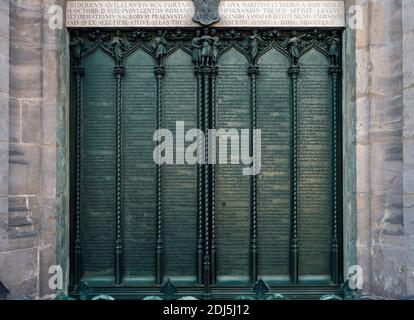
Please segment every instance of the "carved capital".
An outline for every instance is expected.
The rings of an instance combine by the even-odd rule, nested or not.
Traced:
[[[339,76],[341,73],[341,67],[339,66],[333,66],[329,67],[329,75],[331,75],[333,77],[339,77]]]
[[[259,73],[259,67],[255,65],[251,65],[250,67],[249,65],[248,74],[251,76],[257,76]]]
[[[289,68],[289,73],[292,78],[297,78],[300,72],[300,67],[298,66],[293,66]]]
[[[159,77],[161,77],[165,75],[165,67],[161,66],[156,66],[154,70],[155,74]]]
[[[200,66],[195,66],[194,71],[196,75],[201,75],[202,73],[202,67]]]
[[[211,71],[211,67],[207,66],[202,66],[202,72],[204,75],[208,75]]]
[[[74,66],[72,69],[72,71],[75,75],[82,76],[80,77],[84,76],[84,68],[79,66]]]
[[[218,68],[217,66],[213,66],[210,68],[210,72],[213,77],[216,77],[218,74]]]
[[[121,78],[125,75],[125,68],[121,66],[118,66],[114,67],[114,73],[116,77]]]

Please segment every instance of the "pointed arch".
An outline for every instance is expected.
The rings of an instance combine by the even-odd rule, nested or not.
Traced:
[[[259,52],[259,53],[255,59],[254,60],[254,64],[257,64],[263,56],[264,56],[270,51],[273,49],[274,49],[280,53],[290,62],[291,62],[291,58],[289,54],[285,49],[280,46],[275,42],[272,42],[272,43]]]
[[[329,57],[329,53],[327,52],[325,48],[324,48],[315,41],[314,40],[311,44],[306,47],[300,52],[299,59],[313,49],[317,50],[318,51],[327,57]]]
[[[127,58],[138,50],[141,50],[153,58],[154,62],[156,62],[155,58],[152,51],[148,48],[145,46],[143,42],[139,41],[133,47],[126,51],[122,60],[123,64],[125,62]]]
[[[189,49],[185,46],[184,45],[182,41],[179,41],[175,46],[168,50],[165,56],[165,61],[178,50],[180,50],[180,49],[191,57],[192,53],[190,49]]]
[[[236,50],[244,56],[245,56],[248,62],[251,63],[252,61],[250,54],[243,48],[234,42],[231,42],[230,44],[225,47],[221,50],[220,51],[218,55],[219,59],[225,54],[232,49],[234,49]]]
[[[86,51],[86,52],[82,57],[82,63],[97,51],[100,50],[106,54],[110,57],[115,61],[113,55],[110,50],[109,50],[104,46],[100,43],[98,43],[93,46],[93,47]]]

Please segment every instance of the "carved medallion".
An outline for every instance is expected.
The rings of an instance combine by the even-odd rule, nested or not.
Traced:
[[[221,0],[193,0],[193,1],[195,8],[195,12],[193,18],[193,20],[205,26],[207,26],[219,21],[220,19],[218,11],[219,1]]]

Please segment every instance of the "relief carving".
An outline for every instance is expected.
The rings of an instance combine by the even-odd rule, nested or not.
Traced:
[[[194,66],[199,67],[204,66],[213,67],[217,65],[220,55],[230,47],[235,46],[241,52],[250,59],[252,65],[256,66],[256,60],[272,46],[276,46],[291,59],[292,67],[298,67],[300,58],[304,53],[312,48],[316,48],[327,56],[331,61],[331,66],[340,66],[341,43],[338,31],[327,31],[315,30],[305,31],[269,29],[255,29],[248,31],[233,29],[211,29],[206,27],[202,29],[189,29],[184,32],[180,29],[176,29],[169,31],[161,29],[155,30],[147,30],[137,29],[130,31],[123,31],[105,32],[99,30],[83,33],[74,30],[70,44],[74,65],[80,65],[83,58],[90,51],[99,47],[112,56],[117,66],[121,66],[122,62],[126,55],[140,47],[153,56],[159,66],[163,66],[165,62],[165,57],[179,46],[191,54]]]
[[[193,18],[193,20],[203,25],[207,26],[219,21],[220,19],[218,9],[219,4],[219,0],[193,0],[195,11]]]
[[[167,31],[158,30],[157,35],[158,36],[154,39],[153,46],[155,54],[155,58],[157,59],[159,65],[163,65],[163,59],[166,53],[166,50],[167,42],[165,38]]]

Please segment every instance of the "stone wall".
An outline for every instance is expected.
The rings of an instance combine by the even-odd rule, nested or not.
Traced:
[[[397,298],[414,294],[414,69],[413,57],[414,49],[414,0],[346,0],[346,6],[361,5],[363,28],[355,31],[347,27],[345,32],[344,59],[344,149],[345,183],[344,187],[345,271],[349,265],[360,264],[364,273],[364,292],[382,297]],[[11,291],[9,298],[48,298],[52,293],[48,287],[48,268],[58,262],[64,269],[66,282],[68,271],[68,160],[69,156],[68,139],[68,42],[66,30],[50,30],[48,9],[53,4],[64,5],[65,0],[2,0],[0,4],[0,279]]]
[[[403,133],[402,137],[403,149],[403,170],[404,174],[403,181],[403,199],[404,229],[406,251],[407,279],[407,295],[414,295],[414,57],[414,1],[410,0],[403,0],[402,5],[402,10],[403,14],[402,21],[402,48],[403,56],[402,60],[403,70],[402,90],[403,98]]]
[[[47,8],[52,1],[32,0],[0,1],[0,36],[1,48],[0,53],[1,87],[0,162],[1,177],[0,192],[1,209],[0,230],[0,279],[11,292],[9,298],[35,298],[46,297],[51,294],[48,285],[48,266],[55,264],[56,224],[55,196],[56,174],[56,90],[57,68],[55,32],[48,27]]]
[[[409,145],[410,135],[406,121],[410,122],[409,110],[410,94],[409,87],[413,80],[412,66],[407,45],[413,29],[412,23],[406,18],[414,14],[412,0],[374,0],[370,1],[355,1],[363,7],[363,29],[356,32],[356,137],[356,169],[357,237],[356,241],[358,260],[364,271],[364,288],[365,292],[384,297],[396,298],[414,294],[413,289],[413,251],[409,244],[413,234],[412,215],[410,200],[410,189],[414,176],[409,170],[413,163],[413,155]]]

